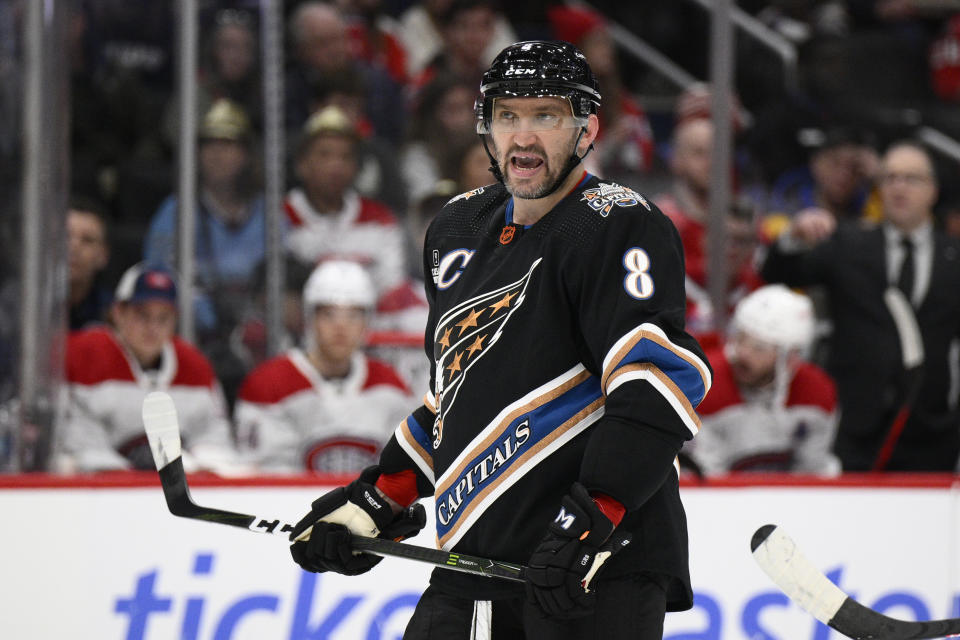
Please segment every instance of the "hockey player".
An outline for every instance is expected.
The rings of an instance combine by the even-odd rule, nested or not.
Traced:
[[[350,261],[332,261],[323,263],[312,272],[303,289],[306,344],[304,349],[295,348],[259,366],[250,373],[241,388],[235,413],[239,445],[251,463],[266,472],[299,472],[356,473],[377,461],[383,444],[409,410],[413,397],[400,377],[388,364],[366,357],[361,350],[369,316],[374,307],[375,289],[363,267]]]
[[[698,409],[704,426],[693,444],[691,455],[707,475],[737,471],[785,471],[833,475],[840,472],[840,462],[830,451],[836,431],[836,391],[832,379],[817,366],[804,360],[814,338],[814,316],[812,303],[807,296],[793,292],[783,285],[767,285],[746,296],[736,307],[725,347],[706,351],[715,372],[713,390]]]
[[[69,395],[66,419],[57,432],[56,467],[63,472],[127,469],[153,469],[154,465],[141,418],[142,402],[150,391],[163,390],[171,395],[179,411],[184,443],[184,464],[190,471],[204,469],[224,473],[240,472],[227,420],[223,395],[210,363],[198,349],[174,335],[177,321],[177,289],[171,273],[165,269],[137,264],[126,271],[117,286],[111,316],[115,328],[99,327],[73,333],[68,340],[66,352],[66,373]]]
[[[425,239],[424,262],[430,308],[425,350],[433,363],[432,385],[423,402],[396,430],[378,461],[351,484],[320,497],[291,533],[293,558],[305,569],[356,574],[370,569],[379,559],[350,551],[349,533],[399,537],[416,529],[415,511],[400,509],[423,497],[434,496],[437,544],[444,549],[528,564],[526,586],[443,570],[435,571],[405,631],[407,640],[487,638],[649,640],[661,637],[665,611],[690,608],[692,599],[687,562],[687,535],[675,461],[682,443],[695,435],[699,422],[694,410],[709,388],[712,372],[696,341],[685,333],[682,247],[672,223],[637,192],[586,173],[581,163],[597,135],[600,92],[581,51],[562,41],[530,41],[507,46],[484,75],[476,108],[478,125],[499,183],[453,197],[430,226]]]

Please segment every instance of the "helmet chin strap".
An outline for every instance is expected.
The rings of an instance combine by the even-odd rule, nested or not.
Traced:
[[[576,166],[585,159],[594,148],[592,142],[582,157],[577,155],[576,150],[583,136],[587,131],[587,127],[581,127],[579,134],[575,142],[573,151],[567,161],[560,175],[546,192],[531,199],[541,199],[552,195],[564,182]],[[505,184],[505,180],[499,165],[488,146],[487,140],[485,135],[481,135],[481,141],[491,163],[489,170],[498,181]]]

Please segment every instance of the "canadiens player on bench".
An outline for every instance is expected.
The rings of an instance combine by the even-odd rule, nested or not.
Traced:
[[[422,405],[398,426],[376,465],[365,470],[356,481],[317,499],[292,534],[291,554],[304,569],[355,574],[371,569],[380,558],[350,552],[349,533],[398,537],[422,527],[405,508],[419,498],[434,496],[437,543],[443,549],[528,564],[526,585],[437,569],[404,633],[407,640],[488,638],[646,640],[661,638],[665,611],[691,607],[686,524],[678,487],[676,452],[699,430],[695,408],[711,386],[711,369],[698,344],[684,330],[684,268],[680,241],[672,223],[639,193],[587,173],[581,163],[598,133],[599,87],[582,53],[567,42],[532,41],[513,44],[501,52],[484,75],[476,108],[478,130],[487,146],[497,183],[452,198],[428,229],[423,256],[430,309],[425,345],[433,364],[431,386]]]

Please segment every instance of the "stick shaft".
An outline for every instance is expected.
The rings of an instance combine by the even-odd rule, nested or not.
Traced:
[[[191,498],[181,458],[177,457],[159,471],[161,483],[169,510],[176,516],[238,527],[256,532],[288,536],[294,526],[278,519],[202,506],[195,503]],[[427,563],[446,569],[522,582],[525,569],[522,565],[455,553],[376,538],[353,536],[350,544],[354,549],[379,555],[403,558]]]

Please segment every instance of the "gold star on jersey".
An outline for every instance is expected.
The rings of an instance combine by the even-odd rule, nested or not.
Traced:
[[[439,426],[444,416],[454,404],[458,390],[471,367],[483,357],[499,338],[510,316],[524,301],[524,292],[540,260],[536,260],[523,278],[509,285],[484,293],[465,301],[444,315],[437,324],[434,334],[434,355],[436,364],[435,387],[437,410],[433,433],[433,447],[437,449],[442,439],[442,430]]]

